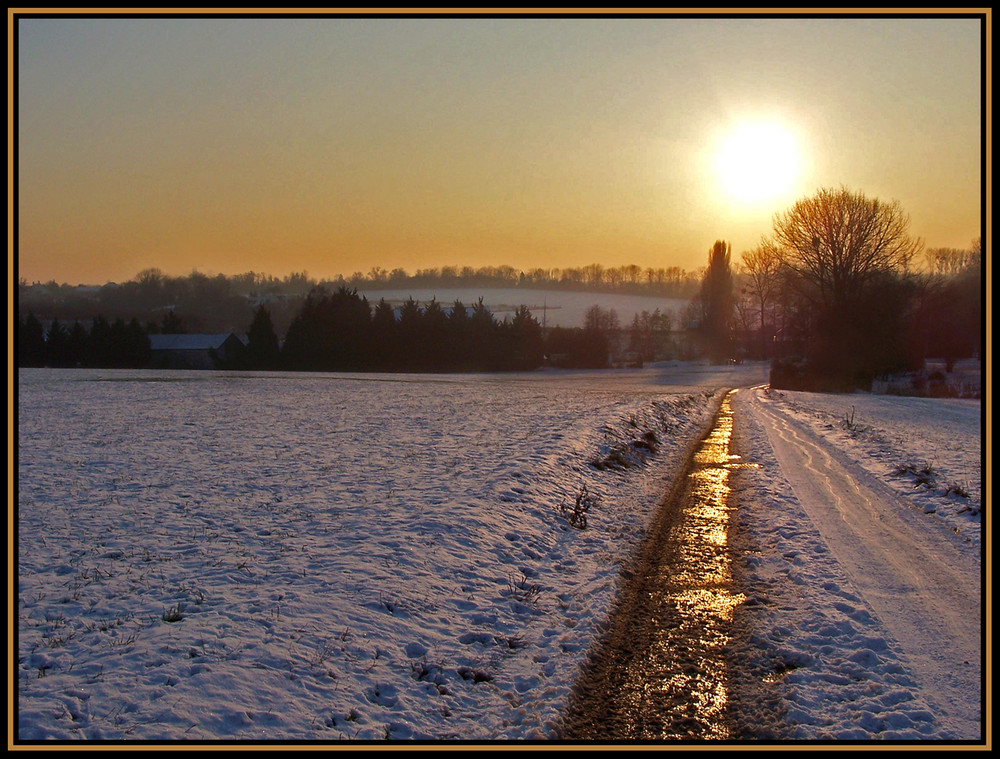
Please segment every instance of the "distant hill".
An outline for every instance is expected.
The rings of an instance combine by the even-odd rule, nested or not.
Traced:
[[[88,325],[98,314],[109,320],[137,318],[143,326],[160,324],[166,315],[175,311],[186,331],[204,333],[245,332],[253,318],[253,308],[265,304],[279,333],[285,332],[306,294],[319,283],[332,292],[342,286],[356,289],[374,306],[382,297],[397,306],[410,297],[424,304],[434,298],[444,307],[458,300],[471,307],[481,298],[499,320],[522,305],[527,306],[539,323],[547,327],[583,327],[586,310],[595,305],[616,312],[620,326],[627,327],[635,315],[644,311],[676,314],[690,302],[682,297],[602,291],[601,287],[571,289],[564,287],[547,289],[540,286],[495,287],[488,283],[460,284],[413,282],[413,286],[364,282],[317,282],[302,276],[279,282],[275,280],[245,282],[240,278],[211,277],[195,274],[181,278],[152,275],[121,284],[109,283],[101,287],[18,283],[18,315],[32,313],[47,326],[55,319],[70,326],[76,319]]]
[[[516,288],[463,287],[458,288],[438,288],[388,289],[358,289],[359,294],[364,295],[373,306],[382,298],[395,306],[411,298],[423,304],[435,298],[443,306],[450,306],[457,300],[468,306],[477,303],[480,297],[500,321],[521,305],[527,306],[538,321],[548,327],[583,327],[585,312],[595,304],[606,310],[613,309],[617,313],[620,325],[627,328],[635,315],[645,311],[652,313],[655,309],[676,314],[687,305],[688,301],[683,299],[650,296],[594,292]]]

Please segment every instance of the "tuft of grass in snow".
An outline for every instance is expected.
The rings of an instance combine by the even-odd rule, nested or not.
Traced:
[[[928,490],[933,490],[936,486],[936,472],[930,464],[916,465],[912,463],[906,463],[896,467],[893,471],[893,475],[898,477],[905,476],[912,476],[914,481],[913,489],[919,488],[922,486]],[[925,513],[936,513],[937,507],[932,504],[924,509]]]
[[[961,483],[951,483],[945,487],[944,494],[947,495],[954,494],[962,498],[967,499],[971,497],[967,487]]]
[[[177,605],[165,610],[164,611],[161,618],[164,622],[173,623],[183,620],[183,606]]]
[[[499,645],[513,651],[524,647],[528,645],[524,636],[517,634],[509,636],[499,632],[498,634],[494,635],[494,639],[498,645]]]
[[[576,497],[574,506],[571,509],[564,504],[561,504],[560,509],[563,517],[567,519],[572,526],[582,530],[587,527],[587,519],[586,514],[589,509],[598,502],[598,498],[590,494],[585,484],[581,488]]]
[[[380,591],[378,604],[386,610],[390,614],[395,614],[399,607],[399,603],[392,599],[384,595],[384,593]]]
[[[914,489],[923,487],[929,490],[935,490],[938,486],[937,478],[938,473],[930,463],[919,464],[905,463],[896,467],[891,474],[895,476],[912,476],[914,481]],[[942,487],[941,494],[946,497],[952,495],[968,500],[972,497],[969,488],[965,483],[953,481]],[[973,516],[980,515],[981,507],[975,504],[969,504],[955,513],[969,513]]]
[[[532,605],[537,602],[541,591],[539,584],[529,582],[526,575],[523,572],[520,577],[516,581],[512,575],[508,575],[508,595],[521,603],[527,605]]]
[[[906,463],[896,467],[894,471],[894,476],[912,475],[915,479],[915,483],[914,488],[922,486],[929,488],[935,487],[937,473],[931,464],[925,462],[922,466],[911,463]]]
[[[493,678],[492,674],[482,669],[475,669],[463,666],[458,669],[458,674],[465,680],[470,680],[475,683],[488,682],[492,682]]]
[[[963,483],[955,482],[951,482],[944,488],[944,495],[947,496],[953,494],[963,499],[967,500],[971,499],[971,495],[967,486]],[[968,513],[972,516],[977,516],[981,515],[982,509],[981,504],[973,502],[968,504],[955,513],[962,514]]]
[[[852,405],[850,413],[845,413],[844,417],[841,421],[841,427],[849,433],[852,437],[856,437],[862,435],[870,434],[874,432],[872,428],[855,421],[856,407]]]

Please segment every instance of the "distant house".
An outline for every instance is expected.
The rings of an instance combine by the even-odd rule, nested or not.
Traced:
[[[234,360],[245,347],[243,341],[233,333],[220,334],[150,334],[149,338],[152,355],[150,364],[152,368],[183,369],[214,369],[224,362]]]

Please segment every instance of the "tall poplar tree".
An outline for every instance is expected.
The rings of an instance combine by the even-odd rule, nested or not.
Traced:
[[[703,278],[701,292],[702,314],[702,329],[710,360],[716,363],[721,363],[729,359],[732,354],[731,322],[734,307],[733,278],[730,262],[730,244],[718,239],[709,252],[707,269]]]

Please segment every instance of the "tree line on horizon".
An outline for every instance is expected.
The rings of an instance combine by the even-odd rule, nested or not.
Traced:
[[[342,286],[332,292],[324,286],[316,286],[307,296],[281,340],[266,305],[258,305],[248,330],[244,350],[217,360],[218,369],[245,370],[419,372],[482,372],[532,370],[542,365],[545,353],[554,350],[562,356],[561,365],[574,368],[601,368],[607,364],[609,347],[608,313],[596,306],[591,309],[584,328],[555,328],[546,335],[526,305],[518,308],[512,316],[498,321],[481,299],[470,307],[458,301],[446,307],[434,300],[422,306],[411,297],[397,309],[383,299],[374,307],[354,289]],[[171,311],[159,322],[142,326],[135,317],[126,323],[121,317],[110,323],[102,316],[95,318],[88,330],[78,319],[69,327],[55,319],[46,330],[40,320],[31,313],[18,320],[17,354],[20,367],[147,368],[152,357],[149,334],[186,334],[184,322]]]
[[[480,301],[476,305],[405,302],[398,310],[382,300],[373,307],[350,283],[314,283],[304,274],[291,277],[288,287],[310,287],[304,296],[263,300],[255,309],[229,278],[197,274],[173,279],[148,269],[132,283],[111,288],[105,305],[175,301],[182,307],[146,309],[146,327],[134,316],[92,316],[89,330],[75,317],[71,327],[65,311],[48,311],[50,326],[47,335],[30,307],[32,287],[19,289],[18,361],[21,366],[141,366],[140,332],[203,331],[243,331],[239,328],[209,329],[194,304],[209,300],[236,325],[249,324],[246,355],[230,363],[230,368],[282,368],[295,370],[488,371],[535,368],[545,356],[559,356],[560,366],[603,367],[612,355],[630,354],[642,361],[703,356],[714,362],[748,359],[771,360],[771,385],[795,389],[836,390],[870,388],[875,378],[920,368],[928,357],[944,358],[949,371],[958,358],[982,355],[982,266],[981,237],[967,249],[924,249],[909,233],[909,219],[897,201],[885,202],[842,188],[823,189],[774,217],[774,232],[734,262],[730,244],[716,240],[686,307],[677,313],[638,313],[628,327],[620,324],[614,310],[593,306],[581,327],[542,329],[525,306],[500,323]],[[501,266],[482,274],[492,281],[522,282]],[[581,281],[596,287],[609,271],[596,265]],[[243,274],[241,292],[270,281]],[[393,274],[373,269],[367,281],[393,282]],[[439,269],[424,274],[440,283],[452,280]],[[689,288],[693,279],[686,274],[674,281]],[[684,334],[680,349],[670,335]],[[635,270],[625,282],[637,283]],[[545,281],[541,273],[529,281]]]
[[[366,274],[361,272],[329,279],[315,279],[303,271],[279,277],[252,271],[232,276],[220,275],[211,276],[195,271],[185,276],[168,276],[156,267],[140,271],[132,281],[92,286],[19,281],[18,296],[19,313],[33,312],[45,320],[56,319],[68,323],[75,319],[94,319],[98,314],[110,319],[135,317],[145,324],[167,311],[175,311],[193,330],[207,332],[240,331],[248,323],[257,304],[267,302],[278,331],[287,329],[306,295],[319,285],[333,291],[342,287],[361,291],[387,289],[514,288],[647,295],[686,300],[697,292],[701,272],[689,272],[679,267],[642,268],[637,265],[605,266],[595,263],[583,267],[516,269],[510,266],[420,268],[411,274],[400,268],[388,270],[375,266]]]
[[[411,273],[400,267],[389,270],[375,265],[366,273],[359,271],[326,279],[313,278],[305,271],[291,273],[282,278],[265,273],[250,271],[230,276],[219,274],[211,277],[196,270],[185,276],[170,276],[154,266],[140,271],[134,279],[123,283],[107,282],[101,288],[138,288],[147,299],[156,297],[158,289],[173,300],[183,296],[183,291],[222,287],[240,295],[251,296],[272,294],[301,295],[320,285],[333,289],[343,286],[360,290],[434,287],[455,288],[475,287],[557,289],[660,295],[666,297],[683,297],[697,290],[701,273],[677,267],[644,267],[634,264],[611,266],[592,263],[581,267],[536,267],[524,270],[507,265],[421,267]],[[42,287],[67,294],[84,285],[61,284],[54,281],[29,283],[22,278],[19,282],[22,292],[34,287]]]

